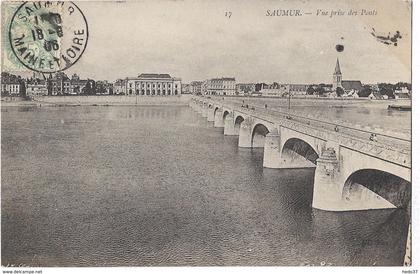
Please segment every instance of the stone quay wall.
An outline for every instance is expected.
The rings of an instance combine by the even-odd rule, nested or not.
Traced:
[[[129,96],[107,95],[101,95],[99,96],[44,96],[35,98],[32,102],[41,104],[64,105],[188,105],[191,95],[169,96]]]

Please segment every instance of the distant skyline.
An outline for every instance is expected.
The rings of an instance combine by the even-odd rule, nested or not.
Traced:
[[[89,26],[90,37],[85,53],[77,63],[64,72],[69,75],[76,73],[85,78],[114,81],[119,78],[134,77],[142,73],[168,73],[174,77],[180,77],[184,83],[218,77],[235,77],[237,82],[243,82],[322,83],[332,83],[332,76],[337,58],[339,58],[344,80],[360,80],[364,83],[411,81],[411,12],[409,3],[397,0],[377,1],[276,1],[272,0],[252,1],[241,1],[237,0],[221,1],[166,0],[160,1],[145,0],[124,2],[75,2],[85,15]],[[377,16],[343,16],[332,18],[315,16],[318,9],[326,11],[333,9],[376,10]],[[381,44],[371,34],[372,28],[385,35],[399,30],[402,36],[397,46]],[[266,16],[268,9],[299,9],[312,14],[298,17]],[[344,52],[337,52],[334,46],[339,43],[344,45]],[[231,19],[225,16],[226,11],[232,11]]]

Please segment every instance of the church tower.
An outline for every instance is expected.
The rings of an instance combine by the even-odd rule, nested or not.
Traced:
[[[340,66],[338,58],[337,59],[335,69],[333,76],[333,90],[336,90],[337,87],[341,87],[342,89],[342,74],[340,68]]]

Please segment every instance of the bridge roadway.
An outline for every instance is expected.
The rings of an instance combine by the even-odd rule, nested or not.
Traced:
[[[267,168],[315,168],[314,186],[312,206],[319,209],[333,211],[342,211],[405,207],[411,206],[411,140],[409,136],[367,128],[354,127],[297,115],[290,115],[286,113],[263,108],[250,106],[246,107],[238,103],[202,97],[193,97],[190,103],[191,107],[198,112],[216,127],[224,127],[224,135],[235,135],[239,137],[238,146],[247,148],[264,147],[263,166]]]

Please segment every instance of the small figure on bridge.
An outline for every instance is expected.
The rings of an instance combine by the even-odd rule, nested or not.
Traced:
[[[375,133],[371,133],[369,140],[373,141],[377,141],[377,135]]]
[[[265,104],[265,109],[267,109],[267,104]]]
[[[339,130],[338,126],[336,125],[334,129],[337,133]]]

